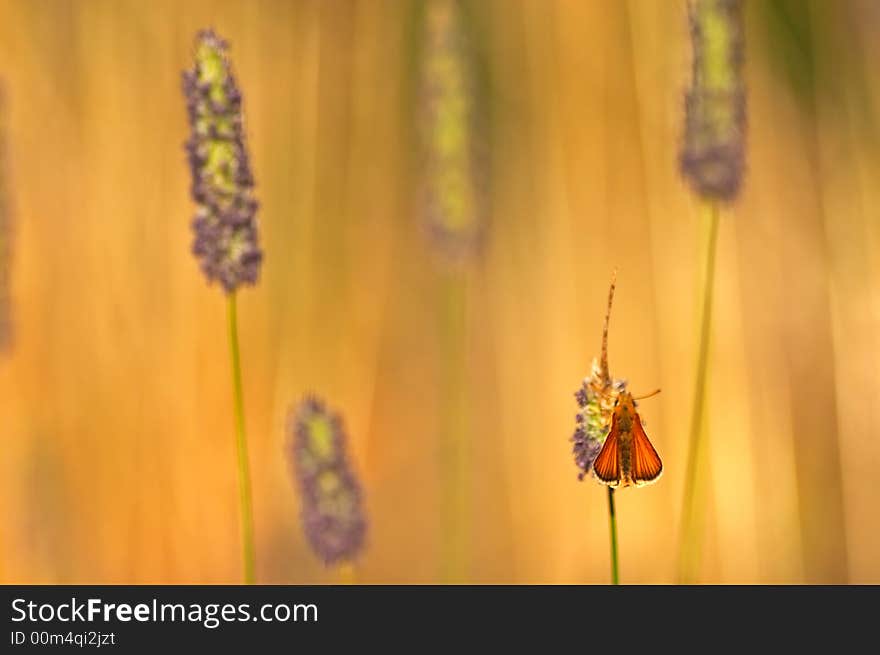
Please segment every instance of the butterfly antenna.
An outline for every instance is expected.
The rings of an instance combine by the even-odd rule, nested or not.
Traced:
[[[641,400],[652,397],[660,393],[662,389],[657,389],[647,394],[633,398],[633,400]]]
[[[606,314],[604,321],[600,362],[600,369],[603,381],[610,384],[610,374],[608,364],[607,346],[608,338],[608,331],[611,311],[616,283],[617,269],[615,268],[613,272],[609,290]]]

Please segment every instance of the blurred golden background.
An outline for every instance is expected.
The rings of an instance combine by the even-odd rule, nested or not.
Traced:
[[[231,59],[243,96],[265,258],[259,285],[239,294],[240,330],[252,472],[259,583],[318,583],[335,581],[305,544],[284,450],[286,409],[309,391],[343,412],[370,519],[368,548],[358,567],[361,582],[438,582],[442,535],[437,389],[444,365],[435,315],[441,276],[419,227],[414,148],[415,0],[186,1],[82,0],[1,0],[0,77],[5,87],[4,132],[7,201],[15,226],[11,275],[14,346],[0,358],[0,580],[7,583],[220,583],[240,580],[240,550],[231,391],[222,291],[207,286],[191,254],[189,175],[182,146],[188,132],[180,82],[197,30],[211,25],[231,43]],[[610,336],[610,368],[636,391],[664,390],[639,408],[666,470],[658,484],[617,494],[622,581],[673,582],[696,348],[702,238],[699,206],[680,177],[677,161],[690,59],[685,3],[666,0],[598,1],[476,0],[467,4],[490,106],[491,216],[484,253],[467,274],[467,372],[472,482],[468,559],[473,582],[578,583],[608,581],[608,530],[605,490],[590,479],[579,483],[570,451],[577,389],[598,350],[610,271],[620,271]],[[709,485],[701,583],[880,583],[880,144],[875,106],[880,92],[880,8],[868,0],[751,0],[745,10],[749,132],[746,182],[739,202],[722,215],[709,374]]]

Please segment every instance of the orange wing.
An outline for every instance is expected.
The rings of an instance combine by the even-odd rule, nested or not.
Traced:
[[[652,445],[644,430],[639,416],[635,413],[632,428],[632,437],[631,478],[634,485],[639,486],[651,483],[659,478],[662,472],[662,463],[658,454]]]
[[[600,451],[593,464],[593,471],[596,477],[602,482],[611,487],[618,487],[621,481],[620,455],[618,430],[616,416],[612,421],[612,427]]]

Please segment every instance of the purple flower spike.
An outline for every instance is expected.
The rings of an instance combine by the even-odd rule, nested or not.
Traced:
[[[743,22],[740,0],[690,0],[689,9],[693,55],[693,69],[691,86],[685,96],[685,119],[684,142],[680,157],[681,172],[694,190],[704,198],[729,202],[735,199],[741,187],[745,162],[746,103],[742,69],[743,59]]]
[[[443,263],[454,268],[465,265],[481,252],[486,228],[489,201],[488,147],[480,94],[476,81],[475,54],[463,13],[457,0],[431,0],[424,4],[423,44],[420,57],[419,106],[419,125],[421,148],[420,206],[424,230],[433,251]]]
[[[329,565],[352,561],[360,554],[364,547],[367,525],[363,507],[361,487],[351,469],[346,450],[346,438],[340,416],[327,411],[323,403],[315,397],[307,397],[290,412],[288,419],[289,446],[288,451],[293,472],[300,491],[302,507],[301,513],[305,535],[316,555]]]
[[[209,282],[219,281],[227,293],[232,293],[242,284],[253,284],[257,282],[263,254],[258,245],[256,214],[258,204],[253,195],[254,180],[248,159],[242,117],[242,99],[227,57],[228,44],[211,30],[203,30],[197,35],[194,67],[183,72],[183,91],[186,96],[191,135],[185,146],[192,174],[192,196],[198,207],[192,222],[194,234],[192,250]]]

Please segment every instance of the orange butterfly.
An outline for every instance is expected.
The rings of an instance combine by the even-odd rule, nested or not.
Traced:
[[[641,486],[649,484],[657,480],[662,472],[662,462],[645,432],[635,406],[635,400],[629,392],[623,391],[618,396],[614,408],[610,431],[593,465],[594,474],[602,482],[610,487]],[[655,395],[659,390],[649,395]]]

